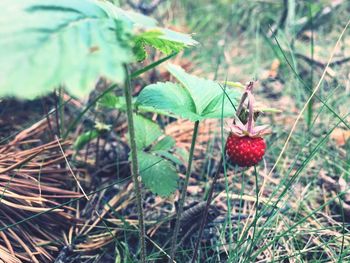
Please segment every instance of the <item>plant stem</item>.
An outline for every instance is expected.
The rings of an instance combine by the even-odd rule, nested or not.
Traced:
[[[255,193],[256,194],[255,215],[253,223],[253,233],[252,238],[250,243],[250,247],[248,252],[247,254],[248,260],[249,258],[249,254],[250,256],[253,248],[254,248],[255,236],[256,232],[257,222],[259,218],[258,210],[259,208],[259,191],[258,180],[258,176],[256,166],[254,166],[255,184],[256,184]]]
[[[185,201],[186,197],[188,184],[190,175],[191,173],[191,169],[194,152],[195,144],[198,132],[199,121],[195,121],[191,144],[189,156],[188,165],[186,173],[185,180],[181,194],[179,202],[179,205],[176,217],[176,220],[175,227],[172,239],[171,248],[170,258],[168,262],[170,263],[174,261],[174,259],[176,251],[176,247],[177,239],[180,227],[180,219],[182,214]]]
[[[218,178],[220,174],[220,172],[223,162],[223,158],[222,154],[216,171],[216,172],[214,176],[213,181],[210,187],[206,204],[205,209],[202,216],[203,216],[201,223],[197,240],[194,250],[191,262],[194,263],[196,260],[200,243],[205,225],[206,223],[209,209],[212,199],[214,191],[215,186]]]
[[[146,253],[145,234],[144,217],[143,212],[142,199],[141,186],[139,180],[139,171],[138,164],[136,143],[135,136],[135,132],[133,118],[133,110],[131,90],[130,77],[127,67],[125,65],[126,79],[124,88],[126,103],[127,118],[128,124],[128,129],[130,141],[132,174],[134,185],[134,189],[137,202],[138,213],[139,229],[139,238],[141,250],[141,262],[144,263],[146,262]]]

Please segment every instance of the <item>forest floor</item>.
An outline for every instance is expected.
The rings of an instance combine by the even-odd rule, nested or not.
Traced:
[[[350,30],[341,33],[346,28],[350,12],[350,3],[346,1],[232,1],[186,1],[163,1],[153,10],[143,10],[175,30],[192,33],[200,45],[181,53],[171,60],[192,74],[221,81],[227,80],[244,83],[254,80],[257,101],[267,107],[278,109],[279,113],[269,113],[261,115],[259,122],[270,125],[273,134],[266,136],[267,150],[264,160],[255,168],[237,169],[228,163],[218,180],[208,222],[204,230],[198,262],[350,262],[350,110]],[[0,189],[3,193],[0,198],[0,254],[10,262],[134,262],[138,254],[137,225],[137,212],[130,171],[126,115],[118,109],[103,109],[92,102],[106,87],[106,80],[101,80],[89,98],[83,101],[72,98],[62,91],[34,101],[0,100]],[[206,120],[200,124],[186,204],[186,217],[182,221],[177,262],[188,262],[192,257],[204,201],[221,155],[221,120]],[[178,190],[168,198],[162,198],[144,189],[143,193],[149,262],[166,262],[169,256],[169,249],[179,195]],[[177,148],[182,149],[177,157],[185,161],[190,147],[193,127],[192,122],[153,114],[150,118],[158,122],[165,134],[175,138]],[[162,65],[133,81],[134,96],[146,85],[168,79],[169,75]],[[76,147],[77,137],[96,125],[112,127],[80,149]],[[185,165],[177,165],[181,181],[185,177]],[[159,59],[162,55],[156,52],[145,63]],[[61,139],[67,130],[71,131],[66,139]],[[233,120],[227,119],[224,124],[229,125]],[[75,126],[70,126],[80,116]],[[125,8],[132,8],[125,2]],[[87,105],[92,106],[85,112]]]

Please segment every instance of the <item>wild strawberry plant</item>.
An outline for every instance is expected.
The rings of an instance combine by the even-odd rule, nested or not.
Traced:
[[[138,179],[139,174],[136,137],[133,119],[133,110],[130,79],[132,78],[128,71],[128,64],[145,59],[147,55],[145,49],[146,44],[152,46],[166,54],[177,52],[185,47],[197,44],[190,36],[159,27],[154,19],[136,13],[123,10],[107,1],[89,0],[81,0],[13,1],[5,0],[0,2],[0,7],[4,14],[0,19],[0,97],[11,96],[30,99],[47,94],[57,88],[62,87],[70,94],[74,96],[82,96],[87,94],[93,89],[98,78],[104,77],[113,82],[124,85],[125,99],[130,139],[133,181],[139,214],[139,221],[141,252],[141,262],[146,262],[145,232],[143,218],[141,189]],[[150,67],[140,70],[140,73],[147,71]],[[165,60],[154,63],[154,67]],[[117,88],[113,84],[110,89]]]
[[[59,87],[63,88],[72,96],[82,96],[87,94],[93,89],[98,78],[104,77],[113,83],[107,91],[111,91],[120,85],[124,86],[125,97],[117,97],[110,93],[99,96],[101,105],[125,110],[128,118],[129,136],[133,179],[139,214],[139,222],[141,249],[141,263],[146,261],[145,231],[143,220],[141,187],[138,177],[153,192],[161,196],[168,196],[177,189],[178,179],[175,163],[180,162],[169,152],[174,146],[174,139],[165,135],[157,124],[140,115],[141,112],[154,112],[178,118],[185,118],[194,122],[193,134],[185,180],[183,184],[172,243],[171,260],[175,256],[177,236],[179,231],[179,219],[182,213],[190,174],[198,128],[201,121],[210,118],[222,118],[234,116],[236,107],[242,94],[240,89],[223,87],[222,83],[191,75],[178,66],[168,64],[167,69],[178,82],[160,82],[146,86],[136,98],[131,97],[131,79],[165,61],[173,54],[197,43],[190,36],[157,26],[157,22],[152,18],[132,12],[125,11],[107,1],[89,0],[77,0],[15,1],[3,0],[0,4],[4,14],[0,19],[0,33],[0,97],[11,96],[29,99],[44,95]],[[135,62],[142,61],[147,58],[146,46],[152,47],[169,56],[134,73],[129,73],[128,65]],[[81,135],[76,142],[75,146],[77,150],[101,132],[96,128]],[[230,150],[232,138],[229,138],[227,155],[236,155],[235,147]],[[259,151],[259,155],[254,162],[249,162],[249,166],[260,161],[263,153]],[[250,125],[246,136],[253,136],[254,131]],[[133,113],[136,107],[138,114]],[[235,130],[242,128],[238,125]]]
[[[173,116],[184,118],[194,121],[194,127],[185,180],[182,187],[174,232],[172,240],[171,251],[169,262],[175,258],[177,238],[180,226],[180,218],[183,211],[191,169],[196,138],[197,137],[199,122],[205,119],[214,118],[221,118],[234,115],[234,109],[239,100],[241,92],[237,89],[229,89],[225,93],[220,83],[188,74],[180,67],[170,64],[167,68],[170,73],[179,81],[179,84],[168,82],[152,84],[147,86],[142,90],[137,99],[136,104],[148,107],[155,110],[162,110]],[[224,99],[227,95],[228,99]]]

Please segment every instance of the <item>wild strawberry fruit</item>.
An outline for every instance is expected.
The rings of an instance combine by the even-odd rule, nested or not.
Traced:
[[[241,167],[250,167],[255,165],[259,163],[262,159],[265,153],[266,145],[264,139],[261,137],[255,137],[257,138],[247,136],[241,137],[231,133],[227,139],[226,148],[226,152],[232,163]]]
[[[239,106],[236,113],[236,119],[233,124],[230,128],[230,133],[226,143],[226,152],[228,156],[232,163],[241,167],[250,167],[255,165],[259,163],[262,159],[265,153],[266,145],[264,140],[262,136],[269,133],[266,125],[260,126],[254,126],[254,110],[253,106],[254,102],[254,98],[252,94],[253,82],[250,82],[247,86],[245,91],[242,96]],[[246,99],[248,99],[248,118],[240,118],[241,114],[244,110],[243,106]]]

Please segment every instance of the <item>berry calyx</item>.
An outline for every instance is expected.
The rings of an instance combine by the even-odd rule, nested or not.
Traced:
[[[265,153],[266,145],[264,139],[261,137],[254,137],[246,136],[240,137],[232,133],[231,133],[227,139],[226,148],[226,152],[228,156],[232,163],[241,167],[250,167],[255,165],[259,163],[262,159]]]
[[[230,133],[226,143],[226,152],[232,163],[241,167],[250,167],[259,163],[265,154],[266,146],[265,142],[262,136],[270,133],[267,129],[267,125],[255,126],[254,111],[254,98],[252,92],[253,86],[253,82],[250,82],[246,87],[245,91],[242,96],[240,103],[237,109],[236,116],[232,126],[230,126]],[[248,118],[240,118],[245,110],[244,107],[244,103],[247,98],[248,102]]]

